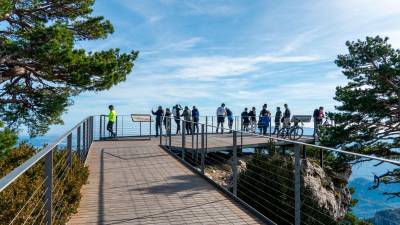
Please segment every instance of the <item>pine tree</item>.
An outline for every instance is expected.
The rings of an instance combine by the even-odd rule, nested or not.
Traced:
[[[1,118],[10,128],[15,128],[22,124],[29,128],[31,135],[42,134],[48,130],[49,125],[62,123],[61,116],[68,106],[72,104],[71,97],[86,91],[99,91],[106,90],[123,81],[131,71],[134,62],[139,52],[121,53],[119,49],[113,49],[97,52],[88,52],[75,46],[76,41],[87,41],[99,39],[104,39],[114,31],[111,23],[100,16],[91,16],[94,0],[59,0],[55,1],[37,0],[0,0],[0,112]]]
[[[327,129],[323,132],[322,143],[327,146],[341,147],[351,151],[365,154],[397,159],[400,155],[397,150],[400,146],[400,50],[392,47],[388,42],[388,38],[378,37],[367,37],[366,40],[359,40],[355,42],[346,42],[349,53],[344,55],[339,55],[335,63],[342,68],[343,73],[349,81],[347,85],[342,87],[337,87],[334,99],[341,103],[335,108],[338,112],[330,113],[330,117],[334,118],[336,126]],[[400,183],[400,169],[396,169],[375,177],[377,184],[381,182],[389,184],[394,183]],[[343,157],[343,159],[354,163],[358,161],[353,158],[349,158]],[[400,192],[398,193],[385,193],[387,194],[400,197]]]

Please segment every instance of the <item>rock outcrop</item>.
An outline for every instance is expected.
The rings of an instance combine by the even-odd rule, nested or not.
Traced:
[[[351,174],[351,168],[344,168],[343,172],[339,173],[332,172],[329,168],[324,170],[316,163],[309,160],[302,160],[302,176],[304,183],[304,187],[308,189],[311,193],[312,197],[317,203],[320,208],[324,209],[337,221],[343,219],[347,212],[350,205],[351,197],[350,191],[347,187],[347,183],[349,178]],[[328,173],[325,171],[329,171]]]
[[[345,168],[344,167],[341,173],[335,172],[329,168],[322,169],[318,163],[318,162],[307,159],[302,161],[302,178],[304,182],[301,182],[308,191],[310,197],[315,200],[319,207],[330,213],[331,217],[338,221],[342,220],[346,214],[350,205],[351,199],[351,194],[349,189],[347,186],[348,181],[351,174],[351,167]],[[204,174],[222,186],[228,189],[232,188],[232,182],[231,159],[230,159],[225,162],[225,164],[207,167]],[[238,159],[238,173],[246,169],[247,163],[251,157],[247,156]],[[287,158],[288,160],[292,159],[294,164],[294,158]]]

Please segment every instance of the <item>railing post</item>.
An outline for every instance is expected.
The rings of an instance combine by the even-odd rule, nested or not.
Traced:
[[[81,125],[79,125],[79,127],[77,129],[77,153],[80,159],[81,159]]]
[[[91,133],[90,131],[91,139],[90,137],[91,142],[89,143],[92,143],[94,138],[94,117],[92,116],[91,115],[90,120],[91,128],[90,126],[91,130]]]
[[[212,118],[214,118],[212,115],[211,120],[211,124],[212,122],[211,126],[211,130],[212,128],[211,133],[213,133],[214,125],[213,127],[214,123],[214,119]]]
[[[100,115],[100,120],[99,135],[99,140],[103,139],[102,138],[102,136],[103,132],[102,134],[103,130],[102,132],[103,128],[103,117],[104,116]]]
[[[238,159],[237,158],[237,130],[233,131],[233,149],[232,166],[232,171],[233,181],[232,179],[233,185],[233,195],[237,196],[237,182],[238,178],[237,163]]]
[[[208,116],[206,116],[205,131],[205,147],[207,150],[208,146]]]
[[[118,135],[118,116],[116,116],[115,127],[116,128],[115,131],[115,137],[119,136]]]
[[[191,122],[191,130],[192,128],[191,133],[192,147],[192,152],[193,154],[194,144],[194,124],[192,120]]]
[[[172,138],[172,118],[170,117],[169,117],[168,121],[169,119],[168,134],[169,149],[171,152],[172,148],[171,150],[172,142],[171,144]]]
[[[185,124],[186,126],[186,121],[182,120],[182,159],[185,160],[185,145],[186,147],[185,139],[186,133],[185,135],[186,129]]]
[[[86,143],[86,121],[84,121],[82,125],[82,149],[84,153],[86,150],[86,146],[87,148]]]
[[[160,121],[160,145],[162,145],[162,141],[163,131],[163,121]]]
[[[204,174],[205,166],[205,150],[206,152],[205,145],[204,128],[204,124],[201,124],[201,173]]]
[[[70,133],[67,137],[67,146],[68,156],[67,161],[69,168],[72,168],[72,133]]]
[[[45,178],[46,176],[45,185],[46,189],[45,190],[45,200],[44,198],[45,204],[45,213],[46,211],[45,218],[46,224],[47,224],[51,225],[52,223],[52,196],[53,176],[52,172],[53,168],[53,151],[49,151],[45,157]]]
[[[295,147],[295,193],[295,225],[300,225],[301,221],[301,167],[300,148],[300,144],[296,144]]]

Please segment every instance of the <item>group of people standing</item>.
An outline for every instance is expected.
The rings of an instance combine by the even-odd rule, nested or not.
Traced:
[[[271,121],[271,112],[267,108],[267,104],[264,104],[258,116],[257,117],[256,107],[252,107],[249,112],[247,106],[241,114],[240,119],[241,117],[241,130],[255,132],[257,127],[259,128],[261,133],[265,135],[267,133],[267,129],[270,125]],[[224,127],[225,117],[229,118],[228,119],[228,126],[231,133],[234,119],[232,111],[228,108],[227,108],[223,102],[220,107],[217,108],[217,127],[216,132],[218,133],[220,126],[222,134],[224,130],[223,125]],[[275,116],[275,131],[278,130],[282,122],[285,125],[290,123],[290,119],[291,113],[289,108],[287,104],[284,104],[285,110],[283,114],[278,106]]]
[[[172,112],[169,108],[165,108],[165,113],[161,105],[156,111],[152,110],[152,114],[156,116],[156,137],[161,131],[163,123],[166,130],[169,127],[167,118],[174,118],[176,125],[176,134],[181,133],[181,117],[185,122],[185,126],[186,134],[190,134],[199,132],[199,125],[198,125],[200,114],[198,108],[194,105],[191,110],[188,106],[183,107],[178,104],[172,107]],[[270,125],[271,121],[271,113],[267,108],[267,104],[264,104],[258,116],[254,106],[249,112],[247,107],[245,108],[240,117],[241,117],[242,130],[247,131],[256,132],[256,128],[258,127],[261,133],[265,135],[267,133],[267,129]],[[225,120],[227,117],[229,130],[231,134],[234,120],[233,112],[223,103],[217,108],[216,112],[217,122],[216,133],[224,134],[224,126]],[[274,133],[278,131],[282,122],[283,126],[290,125],[291,112],[287,104],[284,104],[284,113],[278,106],[275,116],[275,128]]]
[[[174,118],[176,125],[176,134],[181,133],[181,117],[183,117],[183,120],[186,122],[185,125],[186,134],[191,134],[194,132],[199,132],[199,125],[198,125],[200,114],[198,108],[195,106],[192,107],[192,111],[188,106],[183,107],[177,103],[176,105],[172,107],[172,111],[168,108],[166,108],[164,113],[162,106],[159,106],[157,110],[155,111],[152,110],[152,114],[156,116],[156,137],[161,131],[163,122],[165,129],[167,129],[169,125],[170,127],[168,118]]]
[[[172,111],[168,108],[164,109],[160,105],[156,111],[152,110],[152,114],[156,116],[155,120],[156,132],[157,137],[162,131],[162,124],[166,129],[172,124],[169,124],[169,118],[174,119],[176,124],[176,134],[180,134],[182,117],[185,125],[186,134],[199,133],[199,122],[200,114],[198,108],[193,105],[191,110],[188,106],[183,107],[177,103],[176,105],[172,107]],[[271,122],[271,113],[267,108],[267,104],[263,104],[262,109],[258,115],[258,120],[257,117],[256,107],[252,107],[249,112],[247,106],[240,115],[241,121],[241,130],[252,132],[256,132],[256,128],[258,127],[261,133],[265,135],[266,134]],[[224,126],[225,120],[227,117],[229,130],[231,134],[234,120],[233,112],[223,103],[216,109],[217,122],[216,133],[224,133]],[[284,105],[284,112],[282,112],[280,107],[277,107],[274,119],[275,127],[272,134],[278,133],[282,123],[283,127],[290,126],[291,111],[286,103]],[[110,105],[109,109],[107,129],[114,138],[115,134],[113,131],[113,125],[116,120],[116,113],[114,106]],[[325,117],[324,109],[321,105],[320,109],[315,109],[313,114],[315,126],[321,125],[324,117]]]

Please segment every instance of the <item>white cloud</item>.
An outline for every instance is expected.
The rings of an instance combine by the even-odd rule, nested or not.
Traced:
[[[207,3],[196,1],[183,1],[182,3],[185,7],[186,8],[184,12],[189,15],[199,15],[220,16],[227,16],[235,14],[239,12],[240,12],[240,8],[239,8],[232,4],[231,5],[227,4],[216,4],[215,2]]]
[[[260,70],[265,64],[272,63],[295,63],[315,61],[321,60],[318,56],[278,56],[266,55],[264,56],[242,57],[216,56],[190,57],[168,59],[157,61],[156,67],[168,67],[174,70],[168,74],[171,77],[177,77],[183,79],[189,79],[210,80],[223,77],[228,77],[244,75],[244,74]]]
[[[146,49],[145,48],[142,52],[141,50],[141,55],[151,55],[158,54],[162,52],[171,52],[186,51],[191,49],[196,46],[201,42],[203,41],[203,37],[191,37],[193,38],[183,39],[185,40],[176,41],[168,43],[163,43],[163,45],[156,48]]]

